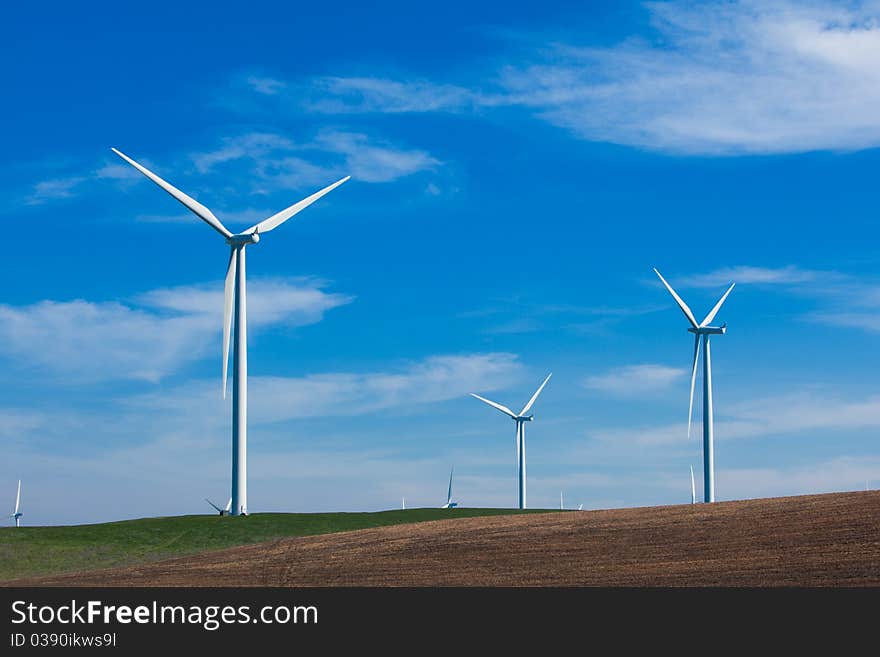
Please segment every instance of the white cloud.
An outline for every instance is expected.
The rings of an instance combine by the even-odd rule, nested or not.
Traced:
[[[840,3],[742,0],[710,3],[676,2],[647,4],[657,36],[651,41],[631,39],[609,48],[582,48],[559,46],[552,48],[547,62],[527,67],[508,67],[501,78],[513,102],[532,107],[542,119],[566,128],[585,139],[618,143],[675,153],[721,155],[777,153],[864,148],[880,145],[880,116],[872,109],[880,103],[880,26],[877,3]]]
[[[645,393],[665,390],[687,374],[686,370],[655,364],[641,364],[616,368],[605,374],[590,376],[584,380],[584,384],[587,388],[613,395],[622,396],[640,395]]]
[[[344,155],[346,168],[356,180],[368,182],[389,182],[418,172],[432,169],[441,163],[423,150],[401,149],[387,143],[380,143],[370,139],[367,135],[356,133],[333,131],[325,131],[317,138],[316,145],[331,152]]]
[[[437,167],[441,163],[425,151],[405,148],[371,138],[365,134],[335,130],[324,130],[312,140],[297,144],[282,135],[271,133],[250,133],[226,139],[220,147],[210,151],[195,153],[190,156],[200,172],[207,173],[219,165],[240,160],[248,161],[255,180],[254,192],[265,193],[278,189],[300,188],[304,186],[321,185],[347,174],[360,181],[375,183],[390,182],[405,176]],[[310,157],[317,153],[317,162]]]
[[[314,79],[309,86],[310,98],[304,102],[309,111],[335,114],[379,112],[384,113],[398,113],[447,111],[459,111],[467,108],[475,102],[476,96],[474,92],[464,87],[434,83],[426,80],[416,80],[400,81],[388,79],[367,77],[326,77]]]
[[[507,353],[483,353],[458,355],[437,355],[404,365],[394,371],[358,373],[341,372],[310,375],[298,378],[282,377],[249,377],[249,417],[253,423],[271,423],[294,419],[352,416],[392,409],[414,408],[422,405],[466,397],[467,390],[476,389],[491,391],[504,387],[521,375],[522,367],[515,355]],[[196,409],[213,409],[218,403],[218,383],[214,381],[192,382],[176,390],[142,396],[132,401],[132,405],[189,416]]]
[[[793,285],[818,281],[832,281],[838,279],[840,275],[835,272],[803,269],[792,265],[775,268],[742,265],[722,268],[707,273],[685,277],[678,282],[683,286],[688,287],[713,288],[728,285],[733,282],[740,284]]]
[[[793,393],[726,405],[722,408],[715,407],[715,440],[727,440],[802,434],[813,431],[842,431],[880,428],[880,396],[871,396],[857,401],[811,391],[799,391]],[[634,445],[687,445],[686,418],[680,423],[591,431],[592,436],[603,442]],[[691,441],[701,432],[699,418],[695,420]]]
[[[265,77],[251,76],[247,78],[246,82],[252,89],[261,94],[273,96],[277,94],[283,90],[287,85],[282,81],[273,78]]]
[[[222,282],[214,286],[188,286],[152,291],[141,296],[135,305],[116,302],[64,301],[43,301],[26,306],[0,305],[0,337],[7,346],[7,358],[41,372],[56,375],[69,383],[121,379],[155,381],[212,352],[219,352],[223,301]],[[350,302],[352,297],[324,292],[322,282],[306,280],[262,280],[256,279],[249,290],[249,328],[256,329],[273,324],[300,326],[319,322],[327,310]]]
[[[30,195],[25,199],[25,203],[29,205],[38,205],[52,201],[70,198],[74,196],[74,192],[84,183],[90,179],[85,176],[71,176],[41,181],[35,184]]]

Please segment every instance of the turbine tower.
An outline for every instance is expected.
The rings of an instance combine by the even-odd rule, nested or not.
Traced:
[[[686,317],[691,326],[688,330],[695,335],[690,395],[687,436],[690,437],[694,392],[697,368],[700,354],[701,342],[704,353],[703,360],[703,441],[704,501],[710,503],[715,501],[714,469],[714,433],[710,340],[710,335],[722,335],[726,333],[726,324],[711,327],[711,323],[735,285],[733,282],[700,324],[698,324],[691,310],[655,267],[655,272]]]
[[[691,501],[692,505],[696,503],[696,498],[695,481],[693,468],[694,467],[690,466],[691,488]]]
[[[532,421],[534,415],[526,415],[553,374],[550,373],[518,415],[505,406],[482,397],[474,393],[469,394],[475,398],[493,407],[512,418],[516,424],[516,445],[518,469],[519,491],[519,509],[526,509],[526,466],[525,443],[525,422]]]
[[[21,484],[21,480],[18,480],[18,483],[16,501],[14,511],[9,517],[14,519],[16,527],[20,527],[20,519],[23,515],[20,511],[20,502]]]
[[[230,332],[234,332],[232,398],[232,498],[230,516],[247,515],[247,333],[245,249],[249,245],[259,243],[261,235],[274,229],[349,179],[347,176],[289,207],[237,234],[230,232],[209,209],[113,147],[115,153],[168,193],[223,236],[230,249],[230,253],[225,281],[222,360],[223,399],[226,398]]]
[[[451,470],[450,475],[448,489],[447,500],[445,504],[440,508],[445,509],[450,509],[454,508],[458,506],[457,502],[452,500],[452,483],[453,479],[454,465]]]

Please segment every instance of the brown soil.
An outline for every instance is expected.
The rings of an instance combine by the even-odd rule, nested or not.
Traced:
[[[19,580],[8,585],[157,586],[705,586],[880,586],[880,491],[872,491],[691,505],[446,520],[274,541],[132,567]]]

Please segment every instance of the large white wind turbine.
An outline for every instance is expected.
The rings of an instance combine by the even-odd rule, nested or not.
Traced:
[[[454,465],[450,472],[447,499],[446,503],[440,508],[445,509],[449,509],[457,507],[458,503],[452,500],[452,483],[453,479]]]
[[[115,153],[168,193],[222,235],[231,249],[225,281],[222,360],[223,398],[226,394],[230,334],[233,330],[235,337],[233,357],[232,406],[232,491],[231,516],[247,515],[247,329],[245,247],[260,242],[261,235],[274,229],[349,179],[347,176],[289,207],[237,234],[230,232],[209,209],[113,147]]]
[[[695,380],[700,353],[701,341],[704,354],[703,359],[703,444],[704,478],[704,502],[715,502],[714,471],[714,454],[712,386],[710,342],[710,335],[723,335],[726,331],[726,323],[719,326],[710,326],[717,313],[735,285],[733,282],[701,323],[697,322],[691,310],[655,267],[655,272],[663,284],[670,293],[692,326],[687,330],[695,335],[691,383],[687,435],[690,436]]]
[[[18,480],[17,495],[15,504],[14,511],[9,517],[14,519],[16,527],[20,527],[20,519],[23,515],[20,510],[20,502],[21,484],[21,480]]]
[[[526,465],[524,425],[528,421],[532,421],[534,415],[526,415],[553,374],[550,373],[528,402],[518,414],[515,413],[505,406],[482,397],[474,393],[469,393],[474,397],[507,415],[516,422],[516,443],[519,483],[519,509],[526,509]]]

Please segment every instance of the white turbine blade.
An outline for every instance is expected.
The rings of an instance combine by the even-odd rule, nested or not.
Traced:
[[[447,506],[452,500],[452,483],[453,479],[454,465],[452,469],[451,469],[448,489],[447,502]]]
[[[691,431],[693,404],[695,385],[695,381],[699,357],[701,339],[699,335],[695,335],[694,355],[693,360],[689,404],[687,438],[689,439]]]
[[[690,470],[692,489],[692,503],[693,505],[696,501],[695,484],[694,473],[692,465],[690,466]]]
[[[205,501],[207,501],[218,513],[223,511],[220,507],[213,503],[210,499],[206,498],[205,497]]]
[[[688,320],[694,328],[699,328],[692,312],[688,306],[667,282],[656,268],[653,268],[655,272],[674,299]]]
[[[18,514],[20,507],[20,500],[21,484],[21,480],[18,481],[18,486],[14,514]]]
[[[550,373],[543,382],[526,405],[523,408],[520,413],[520,416],[524,415],[532,406],[551,377],[553,373]]]
[[[708,325],[713,320],[729,294],[735,286],[733,282],[730,286],[714,307],[706,317],[700,325],[700,327],[704,327]]]
[[[115,148],[110,149],[167,192],[200,218],[211,226],[225,237],[227,238],[232,236],[232,234],[209,209],[144,167],[133,160]]]
[[[250,234],[255,232],[262,233],[269,232],[289,219],[325,195],[350,179],[350,176],[347,176],[332,184],[304,199],[274,215],[245,230],[243,234]]]
[[[482,397],[474,393],[468,393],[473,397],[497,409],[513,418],[516,418],[516,414],[507,407]]]
[[[225,282],[223,326],[222,367],[222,384],[223,398],[226,399],[230,339],[232,316],[232,308],[235,284],[236,266],[236,250],[232,247],[230,255]]]
[[[232,498],[230,497],[224,510],[228,512],[232,509],[231,508]]]

